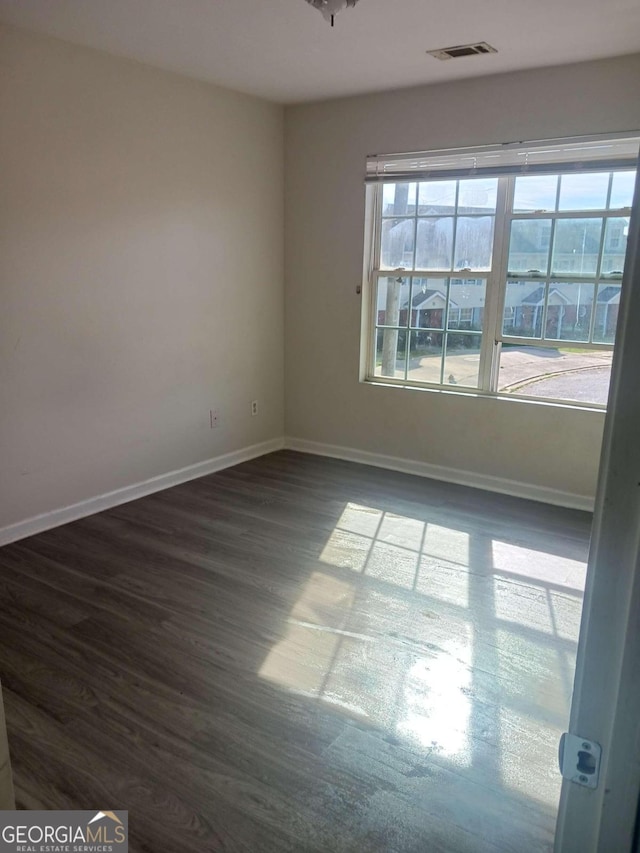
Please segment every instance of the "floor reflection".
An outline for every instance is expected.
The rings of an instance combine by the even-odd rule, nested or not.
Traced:
[[[470,639],[460,638],[446,643],[443,651],[432,658],[420,658],[408,670],[396,729],[397,733],[417,742],[424,747],[430,748],[450,758],[456,758],[456,764],[464,763],[471,758],[468,740],[471,709],[470,691],[471,683],[471,650]]]
[[[289,617],[286,633],[265,658],[259,675],[282,687],[329,704],[422,752],[426,758],[472,773],[492,788],[507,788],[555,808],[561,783],[556,768],[557,740],[567,724],[581,609],[585,564],[579,560],[540,550],[527,543],[492,537],[480,527],[471,529],[389,512],[372,506],[348,503],[319,556],[318,569],[310,576]]]

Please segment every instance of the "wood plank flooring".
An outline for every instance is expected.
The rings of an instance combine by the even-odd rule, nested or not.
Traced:
[[[130,851],[156,853],[219,851],[258,853],[532,853],[551,850],[560,781],[556,766],[557,738],[567,725],[590,525],[589,515],[344,462],[282,451],[36,536],[0,550],[0,667],[18,808],[129,809]]]

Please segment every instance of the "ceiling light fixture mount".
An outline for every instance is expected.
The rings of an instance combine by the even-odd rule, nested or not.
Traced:
[[[342,9],[355,6],[358,0],[307,0],[308,3],[320,11],[324,18],[334,27],[334,17]]]

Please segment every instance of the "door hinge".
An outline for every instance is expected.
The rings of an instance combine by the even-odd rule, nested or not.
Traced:
[[[562,733],[559,744],[559,764],[561,773],[563,777],[577,784],[590,788],[596,788],[598,784],[602,749],[598,743],[569,733]]]

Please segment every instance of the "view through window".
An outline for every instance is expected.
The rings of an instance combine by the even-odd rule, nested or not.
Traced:
[[[407,385],[435,385],[592,405],[606,405],[635,177],[635,168],[598,168],[597,164],[576,170],[573,164],[553,172],[472,177],[433,177],[423,180],[383,180],[374,186],[376,228],[372,266],[371,339],[368,378]]]

